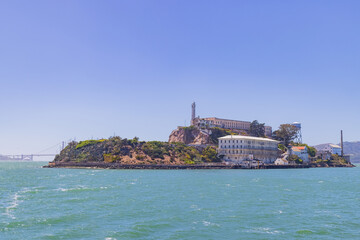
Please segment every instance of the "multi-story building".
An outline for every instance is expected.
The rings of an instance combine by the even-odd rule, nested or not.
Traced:
[[[218,154],[224,156],[224,160],[229,162],[240,163],[244,160],[250,160],[254,159],[263,161],[265,163],[271,163],[275,161],[278,157],[278,145],[279,141],[271,140],[273,139],[255,137],[236,135],[227,135],[229,136],[220,137],[218,147]]]
[[[199,118],[199,117],[192,120],[192,124],[201,127],[218,127],[223,128],[240,130],[249,131],[251,122],[234,120],[224,119],[214,117],[206,118]],[[269,137],[273,136],[272,135],[272,127],[268,126],[265,126],[265,135]]]
[[[336,154],[341,155],[341,146],[333,144],[327,143],[329,144],[322,144],[314,146],[317,151],[320,152],[330,152],[332,154]]]

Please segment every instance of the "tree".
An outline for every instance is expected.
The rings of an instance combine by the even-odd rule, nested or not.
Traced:
[[[264,137],[265,135],[265,125],[264,123],[260,123],[256,120],[255,120],[250,124],[250,128],[249,133],[251,136],[260,137]]]
[[[289,161],[291,162],[295,162],[297,164],[302,164],[303,162],[304,161],[297,156],[298,155],[293,154],[289,156]]]
[[[311,157],[315,157],[316,155],[316,149],[313,147],[311,147],[307,145],[307,151],[310,156]]]
[[[220,160],[217,156],[217,152],[215,148],[210,146],[206,147],[202,152],[202,156],[201,154],[202,159],[206,162],[219,162]]]
[[[295,138],[298,130],[297,127],[294,126],[290,124],[284,124],[280,125],[279,129],[274,132],[274,137],[279,140],[283,141],[284,145],[287,147],[288,147],[290,142]]]

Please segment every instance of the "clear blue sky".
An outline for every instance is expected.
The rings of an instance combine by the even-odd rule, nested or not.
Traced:
[[[0,79],[1,83],[0,104],[0,154],[36,153],[61,141],[76,137],[77,140],[108,137],[114,134],[129,138],[136,136],[143,140],[167,140],[171,131],[180,125],[189,124],[192,100],[197,102],[197,114],[203,117],[213,116],[232,119],[264,122],[276,129],[280,124],[296,121],[303,123],[303,140],[311,145],[329,142],[338,143],[340,129],[344,130],[346,141],[360,140],[359,90],[360,86],[360,1],[332,1],[326,0],[310,1],[209,1],[177,0],[79,1],[25,1],[9,0],[0,2]]]

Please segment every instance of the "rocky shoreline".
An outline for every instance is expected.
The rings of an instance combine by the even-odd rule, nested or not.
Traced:
[[[80,168],[103,169],[162,169],[166,170],[195,169],[248,169],[250,168],[245,168],[240,165],[235,164],[229,165],[223,163],[213,164],[189,165],[160,165],[138,164],[125,164],[117,163],[95,162],[84,162],[80,163],[76,162],[66,162],[56,163],[52,162],[45,166],[42,167],[47,168]],[[347,167],[356,167],[352,164],[344,165],[339,165],[329,166],[313,164],[289,165],[281,165],[268,164],[254,168],[249,169],[285,169],[314,168]]]

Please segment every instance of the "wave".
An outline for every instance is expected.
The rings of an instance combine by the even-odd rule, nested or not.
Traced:
[[[73,192],[90,191],[98,191],[103,190],[108,188],[109,187],[105,187],[91,188],[83,186],[77,186],[79,187],[69,188],[59,188],[55,189],[55,191],[68,192]]]
[[[23,194],[31,192],[37,192],[39,191],[35,188],[23,188],[23,189],[14,193],[10,199],[10,202],[8,206],[6,208],[5,206],[5,211],[4,215],[5,215],[12,219],[16,219],[16,218],[13,212],[23,200],[21,200],[19,199],[23,197]]]

